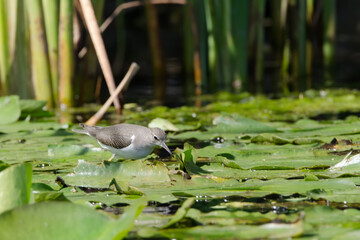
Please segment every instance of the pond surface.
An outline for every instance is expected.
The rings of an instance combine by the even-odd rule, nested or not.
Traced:
[[[360,235],[360,159],[358,155],[360,151],[360,92],[345,90],[319,92],[311,91],[293,97],[277,99],[223,93],[209,99],[208,104],[202,108],[188,107],[173,108],[159,107],[145,109],[134,104],[126,105],[121,122],[162,127],[168,131],[168,145],[174,153],[173,159],[162,149],[158,149],[146,159],[133,161],[123,160],[108,162],[111,153],[102,150],[94,139],[71,131],[77,124],[59,124],[50,113],[41,110],[42,104],[36,101],[19,101],[14,98],[0,101],[0,114],[7,114],[0,126],[0,193],[1,206],[0,224],[9,230],[0,233],[0,238],[5,239],[23,234],[35,237],[40,233],[48,239],[73,238],[102,239],[124,238],[140,238],[211,239],[297,238],[304,239],[317,238],[352,239]],[[120,118],[110,113],[107,122],[99,123],[105,125],[118,123]],[[73,111],[73,116],[78,119],[88,114],[81,109]],[[6,109],[10,105],[9,109],[18,108],[17,113]]]

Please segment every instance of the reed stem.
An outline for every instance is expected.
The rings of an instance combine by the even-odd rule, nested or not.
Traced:
[[[73,87],[74,67],[73,44],[73,21],[74,5],[72,0],[61,0],[60,5],[60,10],[59,33],[59,69],[58,67],[59,75],[59,101],[61,109],[65,109],[74,106],[73,91],[74,93]]]
[[[52,83],[50,71],[50,65],[48,55],[48,50],[45,31],[43,14],[41,0],[25,0],[26,6],[29,21],[30,36],[31,66],[32,74],[32,78],[34,89],[36,99],[41,100],[47,100],[47,106],[51,108],[54,106],[54,101],[52,93]]]

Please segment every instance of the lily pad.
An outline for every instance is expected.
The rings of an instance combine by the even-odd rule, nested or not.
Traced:
[[[130,185],[138,186],[149,185],[160,183],[171,182],[168,174],[168,170],[163,163],[156,161],[152,163],[146,163],[140,160],[117,162],[106,162],[105,165],[98,165],[80,160],[76,168],[74,169],[75,173],[64,177],[65,182],[71,185],[88,187],[107,188],[114,177],[118,182],[125,181]]]
[[[156,127],[161,129],[165,131],[179,131],[179,129],[173,124],[169,121],[165,119],[161,118],[154,118],[148,125],[148,127],[152,128],[156,128]]]
[[[63,157],[75,155],[83,155],[90,151],[91,150],[90,148],[78,145],[60,144],[62,145],[54,144],[50,144],[48,147],[48,156],[53,157]]]
[[[0,117],[1,115],[0,121],[0,125],[7,124],[17,121],[20,116],[21,112],[20,105],[19,97],[17,96],[6,96],[4,97],[0,97]]]
[[[277,132],[277,129],[260,122],[244,117],[234,114],[229,114],[223,113],[222,115],[218,117],[213,120],[213,123],[215,126],[208,129],[209,132],[226,133],[235,133],[233,132],[242,133],[256,133],[273,132]]]
[[[197,175],[206,174],[211,173],[207,171],[202,169],[196,165],[197,157],[197,150],[190,145],[186,143],[184,145],[184,150],[177,149],[175,152],[176,157],[180,163],[180,168],[188,173],[190,176],[195,175]]]
[[[31,205],[20,207],[4,213],[0,215],[0,225],[4,228],[0,233],[0,238],[5,240],[8,239],[23,239],[25,235],[29,239],[117,239],[121,239],[126,236],[133,226],[135,218],[139,215],[144,206],[144,202],[138,202],[127,208],[121,218],[117,219],[110,218],[90,208],[67,202],[43,202]],[[23,226],[20,229],[19,225]]]
[[[21,165],[11,166],[0,172],[0,213],[13,208],[26,204],[30,203],[31,199],[31,187],[32,169],[31,164],[23,164]]]

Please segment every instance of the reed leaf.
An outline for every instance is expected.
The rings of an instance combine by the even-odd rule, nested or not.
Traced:
[[[230,76],[230,72],[228,68],[230,64],[229,59],[229,55],[226,36],[226,16],[224,16],[225,1],[219,0],[211,0],[210,3],[211,18],[213,29],[214,38],[215,44],[216,57],[215,62],[215,75],[217,86],[223,89],[228,88],[226,83],[229,83]]]
[[[306,88],[309,89],[312,87],[312,75],[311,77],[312,69],[313,53],[313,49],[311,41],[308,36],[306,47]],[[311,28],[313,24],[312,21],[312,17],[314,13],[314,4],[315,4],[314,0],[307,0],[307,16],[306,14],[307,27],[308,25],[310,29]]]
[[[166,74],[165,69],[165,62],[163,54],[160,40],[159,29],[156,10],[154,5],[152,4],[150,0],[145,0],[146,15],[147,19],[148,31],[152,56],[153,71],[154,81],[154,96],[155,100],[159,101],[160,103],[164,101],[165,95]]]
[[[282,88],[282,92],[284,95],[288,95],[290,91],[289,88],[289,75],[290,57],[290,44],[288,38],[285,42],[285,45],[282,53],[283,53],[282,59],[281,70]]]
[[[7,17],[6,0],[0,0],[0,74],[1,86],[0,90],[2,95],[6,95],[9,91],[10,65],[9,51],[8,34]]]
[[[323,38],[324,40],[322,48],[323,53],[324,65],[325,84],[328,86],[332,85],[334,80],[333,78],[333,74],[331,74],[331,69],[334,65],[334,58],[335,38],[335,34],[336,12],[336,0],[327,0],[323,2],[323,26],[324,24]]]
[[[74,5],[72,0],[61,0],[60,5],[60,14],[59,37],[59,44],[60,48],[59,55],[59,102],[61,108],[73,107],[74,102],[73,95],[73,88],[72,81],[74,74],[74,67],[73,44],[73,21]]]
[[[114,21],[115,26],[116,30],[116,50],[114,62],[113,61],[112,68],[115,76],[116,75],[120,75],[123,68],[124,59],[125,55],[126,33],[124,23],[125,25],[124,13],[122,13],[118,15]],[[115,5],[119,5],[124,3],[124,0],[117,0]]]
[[[231,14],[231,20],[232,24],[231,29],[235,50],[234,56],[233,60],[235,64],[235,90],[246,89],[248,88],[248,73],[247,75],[248,67],[248,41],[247,43],[248,37],[248,28],[249,8],[250,4],[249,0],[242,0],[240,1],[236,0],[232,0]],[[236,89],[238,85],[239,89]]]
[[[29,20],[30,38],[31,63],[32,77],[35,95],[36,99],[41,100],[47,100],[47,107],[54,107],[53,102],[52,87],[51,85],[52,83],[50,71],[50,65],[48,56],[48,52],[44,22],[42,9],[41,0],[25,0],[27,12]]]
[[[299,53],[298,42],[297,23],[299,18],[298,15],[298,11],[296,3],[296,0],[289,0],[288,9],[288,23],[289,21],[288,28],[288,33],[287,37],[289,38],[290,56],[290,77],[288,78],[288,82],[289,86],[291,89],[291,91],[299,91],[299,86],[298,82],[299,76]]]
[[[306,62],[307,58],[306,56],[307,52],[306,45],[307,47],[306,27],[307,5],[307,1],[300,0],[299,2],[298,0],[298,9],[297,30],[297,34],[296,41],[297,39],[298,57],[298,72],[297,81],[299,82],[299,86],[301,86],[300,90],[304,91],[306,88],[307,68],[307,64]]]
[[[29,30],[28,25],[26,21],[26,11],[24,5],[24,0],[17,0],[13,1],[8,1],[8,3],[17,3],[15,7],[16,12],[13,17],[12,21],[16,24],[13,30],[15,33],[14,48],[12,51],[11,82],[11,92],[16,94],[25,99],[33,97],[33,90],[31,80],[30,62],[29,43]]]
[[[199,42],[199,47],[198,45],[199,50],[199,54],[201,73],[201,77],[202,91],[205,90],[209,91],[208,90],[208,77],[209,79],[208,70],[208,43],[207,39],[208,39],[207,27],[205,11],[205,7],[204,5],[206,1],[198,1],[194,0],[196,1],[192,1],[194,14],[197,27],[197,31]]]
[[[191,21],[191,9],[190,4],[193,4],[193,1],[189,0],[187,5],[185,5],[183,9],[184,13],[183,13],[184,18],[183,24],[184,58],[184,62],[185,84],[185,95],[188,96],[193,96],[194,94],[194,89],[195,87],[193,79],[194,79],[194,57],[195,46],[193,33],[191,24],[195,24]]]
[[[208,56],[208,60],[209,76],[208,80],[209,84],[209,88],[208,88],[210,92],[215,92],[218,88],[217,84],[216,71],[216,61],[217,55],[214,36],[215,34],[213,28],[213,23],[211,11],[211,2],[210,0],[208,1],[204,1],[204,5],[206,21],[207,33],[207,38]]]
[[[274,66],[272,71],[273,85],[271,90],[274,92],[278,92],[282,90],[282,77],[285,73],[282,73],[282,64],[283,54],[285,42],[285,35],[287,11],[287,0],[272,0],[270,5],[271,11],[270,10],[272,24],[271,27],[271,38],[272,50],[271,54],[273,57]],[[287,71],[287,69],[284,70]]]
[[[256,92],[260,93],[263,91],[262,86],[263,79],[264,75],[264,17],[266,0],[255,0],[257,1],[253,1],[255,9],[256,15],[256,52],[255,73],[255,78]]]
[[[52,81],[52,88],[55,104],[56,106],[58,101],[59,85],[59,71],[58,67],[59,47],[59,0],[42,0],[43,7],[44,11],[44,15],[46,34],[50,64],[51,77]]]

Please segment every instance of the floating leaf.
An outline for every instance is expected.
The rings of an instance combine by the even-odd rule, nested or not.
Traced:
[[[0,173],[0,213],[13,208],[29,203],[31,198],[31,186],[32,172],[32,168],[31,164],[23,164],[19,165],[13,166],[7,168]]]
[[[10,165],[0,160],[0,172],[9,167]]]
[[[154,161],[151,163],[146,163],[140,160],[132,161],[133,160],[118,162],[105,162],[105,165],[98,165],[81,160],[80,159],[78,164],[74,170],[75,173],[64,177],[65,182],[71,185],[87,187],[104,188],[108,187],[114,177],[118,183],[123,181],[128,182],[129,185],[134,186],[153,185],[151,184],[170,182],[170,180],[166,166],[162,162]]]
[[[91,150],[90,148],[78,145],[60,144],[62,145],[55,144],[52,144],[48,145],[48,156],[53,157],[65,157],[75,155],[83,155],[90,151]]]
[[[36,193],[34,194],[34,198],[35,202],[52,201],[69,201],[64,195],[63,193],[59,192],[39,192],[41,193]]]
[[[261,135],[257,135],[252,138],[251,137],[251,142],[254,143],[270,143],[278,145],[281,145],[291,143],[291,141],[287,139],[283,138],[280,137],[272,134],[259,134]]]
[[[20,102],[21,113],[21,117],[33,116],[36,117],[47,117],[52,116],[54,115],[50,112],[44,110],[44,106],[45,107],[47,102],[46,101],[30,99],[21,99]]]
[[[245,224],[258,225],[272,222],[285,223],[291,223],[295,221],[299,218],[299,213],[293,214],[280,214],[272,212],[265,213],[255,212],[250,212],[238,210],[235,208],[244,208],[246,207],[251,208],[251,203],[247,202],[230,202],[222,205],[226,206],[226,210],[214,210],[210,212],[206,212],[204,213],[197,209],[191,208],[187,213],[186,217],[194,219],[195,221],[204,225],[218,225],[227,226],[232,225]],[[227,211],[230,207],[231,211]]]
[[[279,239],[289,238],[293,237],[298,236],[303,233],[304,229],[303,224],[303,220],[299,218],[296,222],[288,224],[280,223],[269,223],[258,226],[245,225],[225,226],[208,225],[204,226],[199,226],[190,228],[172,229],[165,229],[160,231],[161,234],[169,238],[182,239],[197,239],[199,238],[214,239]]]
[[[320,143],[324,142],[320,139],[316,138],[297,138],[293,140],[292,143],[296,145],[302,145],[309,144]]]
[[[5,125],[0,125],[0,131],[6,133],[13,133],[21,131],[37,131],[50,129],[54,130],[63,129],[64,127],[68,127],[55,122],[37,122],[21,121],[17,121],[19,122],[15,122]]]
[[[305,174],[304,180],[307,181],[318,181],[319,179],[316,175],[312,174]]]
[[[228,167],[236,169],[242,169],[235,161],[227,159],[226,157],[220,156],[216,156],[210,160],[213,162],[218,163],[224,164],[223,165],[226,167]]]
[[[8,124],[17,121],[20,116],[21,112],[19,100],[19,96],[6,96],[4,97],[0,97],[0,124]]]
[[[161,118],[154,118],[148,125],[148,127],[153,128],[159,128],[165,131],[179,131],[179,129],[173,124],[169,121],[165,119]]]
[[[231,114],[223,113],[222,115],[218,117],[213,120],[213,123],[215,126],[208,129],[209,132],[228,133],[232,133],[236,132],[240,134],[241,133],[258,133],[271,132],[275,132],[278,130],[277,129],[260,122],[244,117],[235,114]]]
[[[144,202],[140,202],[134,203],[131,207],[127,208],[120,219],[116,220],[108,217],[99,212],[87,207],[67,202],[43,202],[25,206],[3,213],[0,217],[0,224],[3,230],[0,233],[0,239],[23,239],[25,235],[29,239],[121,239],[126,236],[133,226],[135,218],[139,215],[144,206]],[[22,227],[18,228],[20,224]]]
[[[117,182],[114,178],[110,183],[109,187],[111,187],[113,185],[118,193],[122,194],[131,195],[140,195],[140,196],[144,194],[142,191],[135,187],[129,186],[127,182],[123,181],[121,181]]]
[[[21,102],[20,103],[21,111],[29,113],[37,111],[42,111],[43,109],[46,105],[46,101],[30,99],[23,99],[19,101]]]
[[[180,166],[184,168],[183,170],[185,170],[190,176],[192,175],[196,175],[207,174],[211,172],[204,170],[196,165],[197,155],[197,150],[189,144],[185,143],[184,146],[184,150],[177,149],[179,150],[175,151],[175,155],[179,162],[180,162]]]
[[[166,225],[162,226],[163,229],[168,228],[178,222],[183,218],[187,215],[186,214],[190,208],[194,203],[195,202],[195,198],[190,198],[186,200],[185,201]]]

